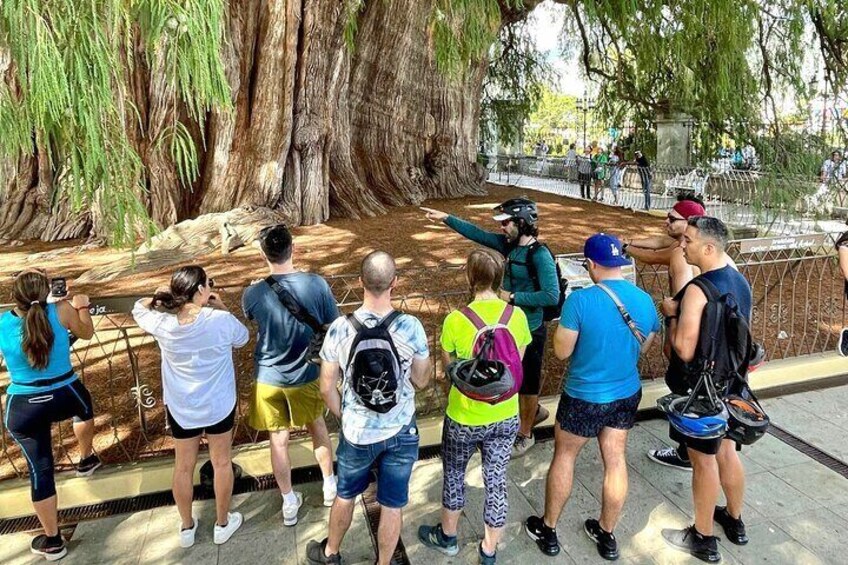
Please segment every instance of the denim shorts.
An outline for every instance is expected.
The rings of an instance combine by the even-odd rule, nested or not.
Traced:
[[[369,485],[371,468],[375,468],[377,476],[377,500],[380,505],[389,508],[402,508],[408,503],[408,487],[413,465],[418,458],[419,434],[415,419],[411,423],[405,426],[394,436],[386,440],[367,445],[359,445],[348,442],[341,433],[337,453],[337,495],[343,499],[350,500],[363,493]]]

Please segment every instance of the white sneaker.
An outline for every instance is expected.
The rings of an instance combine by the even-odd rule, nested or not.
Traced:
[[[287,504],[284,497],[282,508],[283,520],[284,526],[292,526],[297,524],[298,520],[298,512],[303,502],[301,492],[293,491],[296,498],[296,503],[291,504]]]
[[[518,433],[512,449],[511,459],[516,459],[521,457],[526,454],[527,451],[535,445],[535,439],[533,435],[526,437],[519,433]]]
[[[220,526],[216,523],[214,527],[213,536],[214,543],[219,545],[227,542],[236,531],[240,528],[243,523],[243,515],[239,512],[230,512],[228,515],[228,521],[226,526]]]
[[[323,505],[326,507],[332,507],[336,497],[337,493],[337,486],[335,482],[328,488],[323,486]]]
[[[195,542],[195,537],[198,527],[198,519],[193,516],[193,527],[189,529],[184,529],[180,528],[179,534],[180,538],[180,547],[184,548],[188,548],[193,546]]]

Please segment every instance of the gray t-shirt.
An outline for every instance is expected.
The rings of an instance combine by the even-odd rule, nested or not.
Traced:
[[[242,306],[246,317],[250,320],[255,320],[258,326],[258,334],[254,355],[256,380],[261,383],[276,386],[297,386],[310,383],[319,377],[319,367],[307,362],[307,349],[313,333],[309,327],[295,319],[280,301],[277,295],[266,282],[262,281],[252,285],[245,290],[242,299]],[[320,324],[329,324],[339,316],[336,301],[326,281],[319,275],[301,272],[273,276]]]

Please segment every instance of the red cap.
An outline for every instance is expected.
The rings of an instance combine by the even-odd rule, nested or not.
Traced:
[[[691,200],[685,200],[677,202],[673,207],[673,210],[679,214],[685,219],[689,219],[691,217],[702,216],[706,215],[705,208],[700,204]]]

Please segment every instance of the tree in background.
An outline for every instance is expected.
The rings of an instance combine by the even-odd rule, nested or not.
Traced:
[[[550,148],[549,155],[562,155],[568,150],[567,144],[575,142],[577,137],[582,131],[582,113],[578,112],[576,105],[577,99],[573,96],[556,92],[547,87],[543,92],[536,109],[528,116],[524,131],[524,145],[525,153],[532,154],[532,146],[538,139],[544,139]]]
[[[475,161],[481,113],[505,124],[529,113],[541,95],[542,63],[527,46],[520,24],[540,0],[92,0],[3,0],[0,17],[0,239],[60,239],[90,235],[119,244],[134,244],[138,237],[189,218],[242,206],[274,209],[292,225],[320,223],[332,215],[352,217],[384,213],[388,207],[483,192],[483,170]],[[822,52],[833,92],[845,88],[848,16],[838,0],[741,0],[733,3],[704,0],[553,0],[568,6],[572,15],[566,35],[579,45],[588,77],[601,82],[600,111],[615,117],[626,111],[645,118],[658,111],[691,113],[711,132],[741,131],[759,116],[759,107],[786,83],[799,89],[806,23],[812,24],[815,47]],[[496,97],[481,97],[486,82]]]

